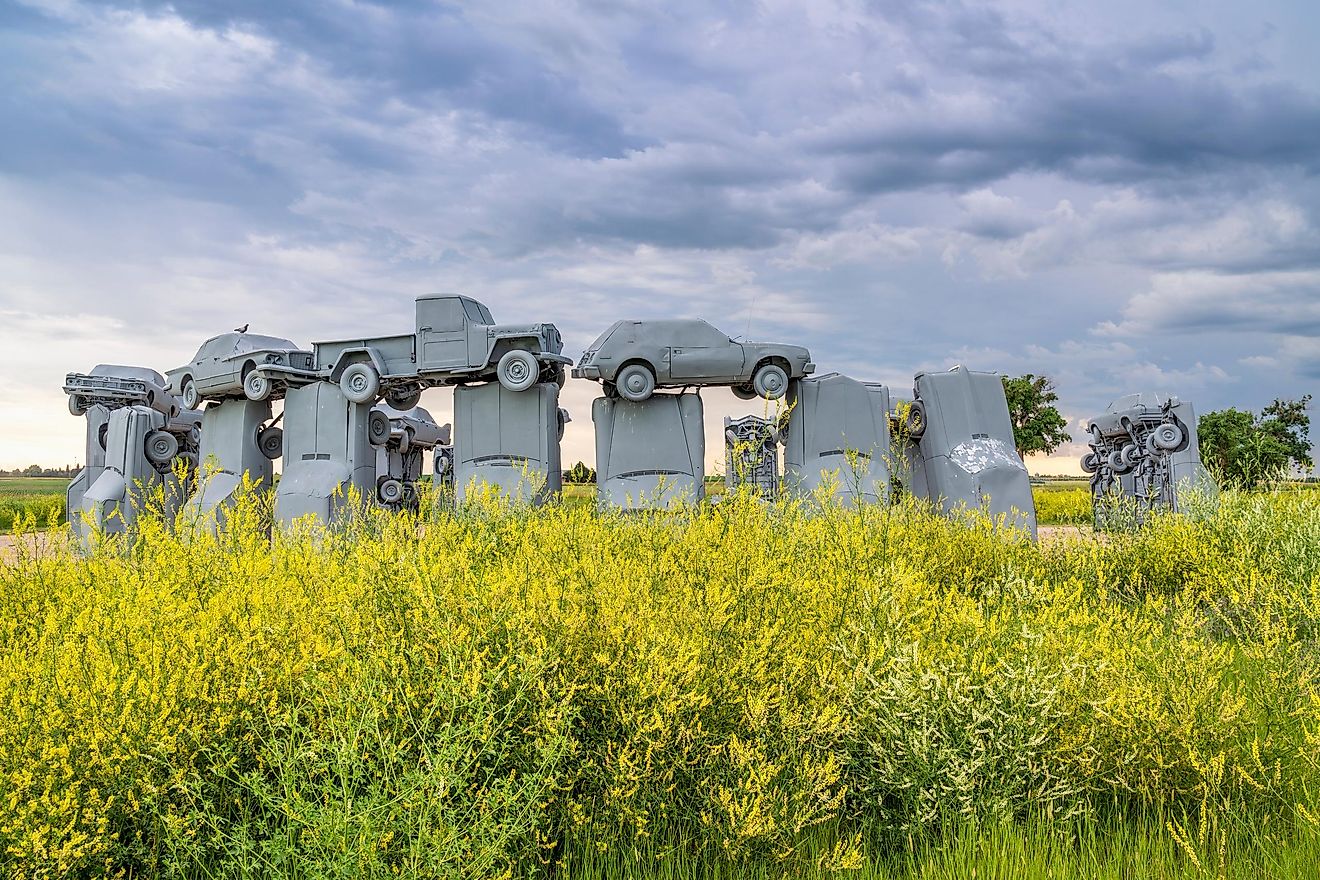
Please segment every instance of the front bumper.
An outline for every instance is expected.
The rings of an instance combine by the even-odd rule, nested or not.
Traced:
[[[816,369],[816,365],[812,362],[809,361],[804,364],[802,372],[804,376],[808,376],[814,373]]]
[[[593,365],[583,365],[572,369],[571,374],[573,378],[580,379],[599,380],[601,377],[601,371],[599,366]]]

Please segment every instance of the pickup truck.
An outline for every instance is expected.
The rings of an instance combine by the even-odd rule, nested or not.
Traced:
[[[487,306],[471,298],[451,293],[422,296],[416,300],[416,330],[412,334],[313,343],[313,365],[309,371],[278,364],[257,365],[256,371],[289,385],[319,380],[336,381],[347,398],[356,403],[370,403],[383,395],[387,404],[397,410],[408,410],[416,406],[423,388],[495,379],[511,391],[525,391],[541,381],[556,381],[562,386],[570,360],[562,355],[562,339],[554,324],[496,325]]]

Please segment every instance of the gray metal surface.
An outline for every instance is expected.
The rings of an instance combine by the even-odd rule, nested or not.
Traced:
[[[1090,451],[1082,459],[1083,470],[1090,474],[1096,528],[1140,525],[1152,510],[1184,511],[1195,499],[1212,505],[1217,498],[1217,487],[1199,458],[1196,415],[1190,403],[1164,394],[1150,392],[1127,395],[1118,399],[1088,424]]]
[[[106,454],[105,443],[111,410],[100,404],[93,404],[84,411],[86,424],[84,462],[82,469],[74,476],[66,490],[66,509],[71,528],[77,538],[85,543],[89,536],[90,526],[79,514],[83,509],[84,496],[104,471]]]
[[[761,499],[772,500],[778,496],[780,486],[779,449],[782,439],[777,421],[752,415],[736,419],[725,416],[725,483],[728,490],[733,491],[745,486]]]
[[[439,425],[428,411],[419,406],[402,412],[386,405],[377,405],[374,410],[389,419],[389,435],[385,443],[377,445],[376,458],[376,500],[383,506],[394,511],[418,509],[418,482],[422,477],[425,457],[438,446],[451,443],[451,425]]]
[[[634,402],[647,399],[657,388],[699,386],[732,386],[740,397],[780,398],[788,391],[788,382],[814,372],[809,350],[800,346],[736,341],[701,319],[617,321],[588,348],[573,371],[573,377],[602,381],[608,397],[617,395]]]
[[[283,527],[308,516],[321,524],[334,524],[346,509],[354,493],[363,503],[371,503],[376,491],[376,452],[369,435],[371,406],[347,400],[337,385],[327,382],[316,382],[303,386],[290,388],[285,399],[283,472],[276,492],[275,519]]]
[[[199,434],[198,425],[199,414],[189,412],[172,420],[157,410],[140,403],[110,410],[105,422],[104,455],[95,479],[81,492],[78,507],[69,509],[69,517],[79,538],[85,543],[96,534],[121,534],[131,532],[140,513],[149,505],[159,504],[159,512],[166,517],[175,516],[191,488],[191,466],[196,460]],[[182,458],[190,467],[181,479],[174,471],[176,461]]]
[[[796,382],[796,402],[789,417],[785,440],[784,489],[796,497],[807,497],[827,487],[836,499],[846,504],[883,503],[888,500],[890,476],[887,458],[890,450],[888,411],[889,401],[888,390],[883,385],[864,383],[836,373]]]
[[[913,486],[922,485],[926,496],[947,512],[963,506],[982,510],[992,517],[1005,517],[1007,521],[1036,535],[1036,519],[1028,472],[1016,452],[1011,421],[1001,378],[998,374],[974,372],[960,366],[942,373],[919,373],[915,378],[914,394],[924,423],[916,442],[919,455],[911,457],[914,471],[921,470],[920,478],[913,477]]]
[[[597,503],[602,508],[634,509],[663,508],[677,504],[694,503],[704,498],[705,452],[702,400],[696,394],[659,394],[641,402],[600,398],[594,400],[592,412],[595,431],[597,472]]]
[[[283,453],[283,430],[271,425],[271,404],[267,401],[256,401],[240,398],[232,398],[209,404],[203,412],[201,427],[201,467],[197,491],[186,505],[187,514],[213,528],[223,520],[223,509],[231,506],[246,477],[263,489],[269,489],[273,482],[273,461]]]
[[[473,493],[492,489],[514,500],[540,504],[559,494],[562,484],[559,432],[559,386],[553,382],[535,384],[529,391],[512,391],[497,383],[457,387],[454,392],[454,422],[453,479],[456,502],[463,503]]]

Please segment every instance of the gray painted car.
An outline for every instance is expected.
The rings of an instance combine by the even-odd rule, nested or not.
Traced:
[[[404,411],[416,406],[424,388],[497,380],[510,391],[527,391],[542,381],[561,384],[569,358],[562,356],[562,338],[552,323],[496,325],[488,308],[477,300],[457,294],[439,294],[417,297],[415,331],[405,334],[313,343],[313,368],[299,371],[272,365],[259,369],[273,378],[283,376],[295,383],[322,380],[336,381],[347,398],[356,403],[373,403],[382,396],[390,407]]]
[[[747,400],[758,395],[770,400],[784,397],[790,381],[809,375],[816,369],[806,348],[790,344],[737,342],[702,319],[617,321],[589,347],[573,371],[573,377],[602,381],[608,396],[616,395],[636,403],[648,399],[657,387],[731,386],[737,396]]]
[[[168,391],[166,379],[153,369],[133,366],[101,364],[96,366],[88,373],[71,373],[67,375],[63,389],[68,396],[69,411],[76,416],[84,415],[93,405],[100,405],[112,410],[131,405],[146,405],[172,419],[180,413],[179,401]]]
[[[230,332],[208,339],[200,348],[191,363],[167,372],[172,391],[181,397],[186,407],[196,409],[203,400],[242,396],[258,401],[281,395],[286,387],[279,374],[269,374],[257,367],[284,367],[296,370],[310,370],[312,366],[312,352],[301,349],[289,339],[240,332]]]

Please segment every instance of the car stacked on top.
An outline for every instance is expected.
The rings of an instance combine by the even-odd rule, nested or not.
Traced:
[[[785,396],[790,381],[810,375],[816,369],[807,348],[789,344],[741,342],[733,339],[702,319],[619,321],[613,324],[588,348],[572,373],[574,377],[601,381],[608,396],[618,396],[633,402],[645,401],[660,387],[730,386],[737,397],[775,399]]]

